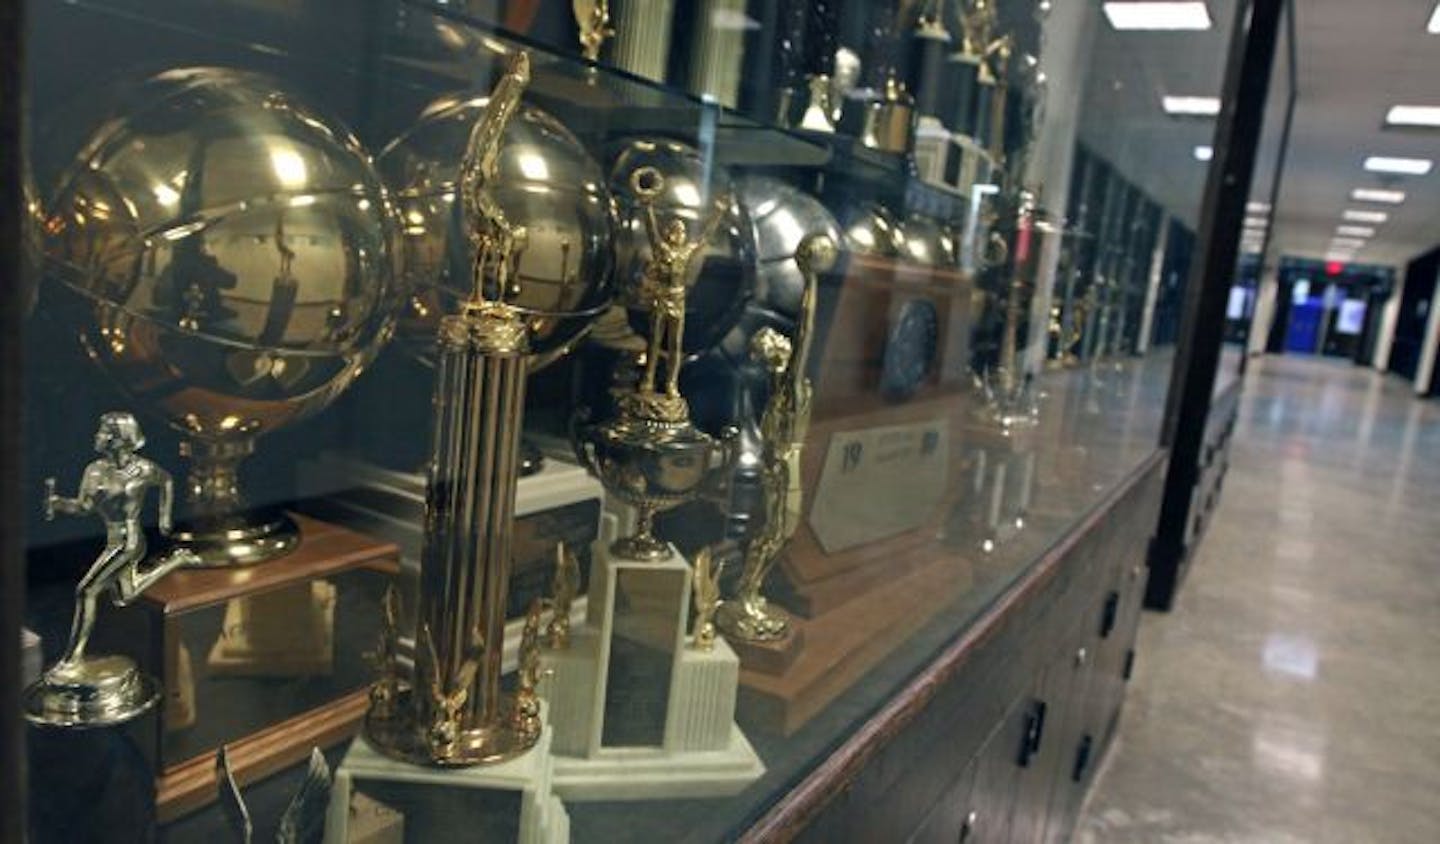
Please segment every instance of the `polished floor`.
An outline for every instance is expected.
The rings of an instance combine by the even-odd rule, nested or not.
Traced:
[[[1412,399],[1406,384],[1342,362],[1269,357],[1249,374],[1223,500],[1173,614],[1147,614],[1141,625],[1137,667],[1117,743],[1093,792],[1078,835],[1080,842],[1233,842],[1275,844],[1291,842],[1440,842],[1440,402]]]

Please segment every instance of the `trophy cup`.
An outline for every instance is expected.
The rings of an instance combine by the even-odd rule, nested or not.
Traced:
[[[381,690],[373,693],[362,739],[353,743],[338,774],[329,818],[341,841],[357,794],[395,806],[439,799],[434,811],[406,813],[406,833],[427,841],[453,839],[457,828],[439,807],[459,792],[470,809],[461,834],[472,839],[564,840],[569,826],[563,807],[550,790],[549,734],[534,688],[539,678],[526,668],[515,692],[502,692],[500,680],[513,538],[521,423],[527,370],[534,356],[551,354],[570,345],[585,322],[564,309],[571,303],[589,301],[604,283],[604,262],[581,263],[562,285],[521,272],[528,251],[553,249],[560,235],[544,223],[567,216],[584,218],[586,230],[604,234],[610,225],[610,203],[599,186],[598,171],[569,133],[540,111],[520,105],[530,68],[527,52],[515,52],[469,134],[456,189],[472,253],[470,297],[459,310],[439,321],[435,411],[412,671],[401,671],[394,648],[382,647],[392,665],[381,670]],[[566,181],[541,194],[526,189],[502,159],[542,153],[532,145],[517,143],[536,124],[554,128],[548,153],[565,156],[552,162],[596,171],[589,194]],[[520,664],[533,669],[540,637],[533,606],[522,637]],[[555,265],[565,260],[557,253],[547,257]]]
[[[735,431],[717,440],[696,428],[678,386],[685,353],[687,299],[695,280],[691,269],[736,202],[728,191],[714,196],[692,232],[681,216],[661,215],[654,206],[666,194],[667,178],[656,166],[646,164],[630,170],[627,181],[650,248],[639,273],[626,277],[625,300],[649,326],[642,329],[646,345],[633,384],[616,387],[613,416],[599,424],[576,424],[574,442],[577,455],[616,500],[631,506],[636,514],[634,529],[609,543],[592,570],[585,624],[553,626],[542,695],[551,704],[556,790],[567,799],[642,799],[735,794],[765,770],[733,718],[740,663],[732,649],[715,641],[713,625],[719,586],[709,548],[699,552],[693,572],[677,548],[654,534],[655,513],[685,503],[728,472],[735,453]],[[572,598],[574,565],[565,549],[559,550],[554,605],[558,622]],[[685,627],[693,597],[699,619],[688,637]],[[613,535],[618,518],[607,520]]]
[[[392,207],[364,149],[346,127],[290,95],[279,82],[263,75],[224,68],[190,68],[159,73],[127,91],[116,116],[103,122],[63,177],[47,220],[47,254],[62,283],[79,298],[71,316],[91,359],[138,404],[156,411],[184,436],[180,451],[189,461],[183,516],[172,538],[211,565],[239,565],[271,559],[293,551],[301,540],[295,520],[278,508],[250,508],[243,495],[237,471],[261,434],[315,414],[344,392],[390,339],[398,297],[391,266]]]
[[[823,235],[810,235],[800,242],[794,257],[806,281],[792,339],[766,327],[754,335],[751,346],[753,356],[765,366],[770,375],[770,398],[759,426],[763,443],[761,477],[765,507],[765,521],[747,549],[736,597],[721,604],[716,617],[717,626],[729,639],[743,641],[770,641],[785,638],[789,629],[788,619],[761,594],[763,583],[799,522],[802,508],[799,460],[809,422],[811,402],[811,385],[805,373],[814,325],[818,274],[833,267],[836,256],[835,242]]]

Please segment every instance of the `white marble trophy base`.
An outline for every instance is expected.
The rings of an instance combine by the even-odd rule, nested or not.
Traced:
[[[390,789],[414,787],[411,793],[426,801],[435,800],[434,808],[413,809],[404,820],[407,841],[419,833],[412,831],[422,812],[444,813],[447,807],[456,807],[468,802],[465,792],[519,793],[518,844],[566,844],[569,840],[570,819],[560,798],[555,792],[550,744],[552,733],[546,724],[536,745],[523,755],[501,763],[449,769],[425,767],[394,760],[379,753],[362,736],[355,738],[336,772],[327,816],[325,844],[349,844],[353,839],[350,826],[352,795],[366,793],[366,783],[379,784]],[[426,844],[441,844],[445,841],[493,840],[482,831],[455,824],[441,839],[425,835]],[[542,723],[547,713],[542,706]]]
[[[766,768],[734,720],[740,662],[726,641],[718,638],[710,650],[698,649],[685,633],[689,612],[691,571],[677,550],[668,561],[646,562],[611,559],[605,551],[614,532],[615,519],[607,518],[595,551],[587,622],[573,627],[568,648],[544,651],[541,695],[551,703],[555,790],[567,801],[667,799],[728,796],[737,793],[761,776]],[[619,573],[624,572],[674,572],[682,576],[683,588],[673,593],[675,604],[658,609],[657,618],[672,617],[676,629],[662,742],[653,746],[607,746],[603,738],[611,638],[615,627],[616,585]]]

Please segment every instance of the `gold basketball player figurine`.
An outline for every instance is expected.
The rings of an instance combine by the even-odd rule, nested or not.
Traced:
[[[126,606],[157,581],[181,566],[199,564],[199,558],[189,550],[177,549],[145,565],[148,550],[141,520],[148,490],[159,490],[159,530],[163,536],[172,532],[173,480],[166,470],[137,454],[146,441],[136,420],[130,413],[113,412],[102,415],[94,441],[94,450],[102,456],[86,466],[76,497],[57,496],[54,478],[45,480],[44,518],[51,521],[57,513],[100,516],[106,527],[106,545],[76,588],[74,617],[67,647],[58,661],[25,693],[26,717],[33,722],[55,726],[91,726],[122,723],[142,714],[154,705],[160,692],[157,681],[140,673],[132,660],[123,656],[87,656],[86,651],[102,598],[109,595],[117,606]]]
[[[780,553],[800,521],[802,501],[799,461],[809,423],[812,389],[805,372],[816,310],[818,273],[828,270],[837,256],[834,242],[822,235],[810,235],[800,242],[795,258],[806,280],[792,341],[768,326],[753,335],[750,355],[765,366],[770,376],[770,397],[759,426],[763,444],[761,481],[765,504],[765,522],[748,547],[736,597],[722,604],[716,619],[726,636],[743,641],[771,641],[785,637],[789,629],[788,617],[780,610],[769,605],[761,590]]]
[[[713,649],[716,633],[714,618],[720,604],[720,579],[724,563],[718,564],[714,561],[711,549],[707,547],[698,553],[694,562],[693,585],[695,616],[692,632],[693,646],[700,650],[708,651]]]
[[[650,313],[650,329],[643,376],[636,392],[647,407],[662,409],[663,419],[683,418],[688,414],[679,390],[679,376],[684,357],[683,340],[687,290],[691,264],[713,235],[724,215],[723,199],[717,201],[714,211],[701,225],[698,237],[692,241],[683,219],[672,218],[662,226],[654,209],[654,202],[664,189],[664,177],[656,168],[647,166],[638,168],[630,175],[631,187],[642,207],[651,253],[642,284],[642,296]],[[666,360],[666,374],[662,398],[657,386],[660,359]]]
[[[550,649],[563,649],[569,647],[570,625],[570,617],[579,579],[579,561],[562,541],[556,548],[556,568],[551,600],[552,617],[546,629],[546,636]]]
[[[572,9],[578,29],[582,55],[588,62],[598,62],[604,43],[616,33],[610,25],[608,0],[573,0]]]

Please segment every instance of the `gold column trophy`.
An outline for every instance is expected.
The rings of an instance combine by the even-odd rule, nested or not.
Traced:
[[[548,171],[578,166],[586,181],[599,184],[599,169],[561,124],[520,101],[530,78],[529,55],[515,51],[466,138],[455,202],[470,245],[472,287],[467,302],[440,320],[436,353],[435,410],[414,632],[414,670],[400,664],[393,630],[400,615],[394,599],[387,600],[387,628],[376,654],[382,664],[361,740],[353,744],[337,774],[329,821],[344,840],[365,800],[412,807],[433,799],[446,806],[457,789],[480,822],[446,827],[444,810],[406,812],[406,835],[417,840],[567,840],[569,818],[551,790],[550,731],[535,691],[541,633],[538,605],[527,614],[519,655],[521,674],[515,692],[501,690],[502,660],[515,519],[526,374],[534,357],[569,347],[584,322],[564,307],[574,298],[603,290],[609,261],[585,264],[561,286],[521,271],[527,261],[560,263],[563,255],[526,255],[527,248],[548,251],[559,242],[554,223],[566,221],[609,235],[613,220],[608,194],[597,204],[576,185],[558,184],[544,193],[523,189],[502,157],[550,155]],[[536,125],[546,126],[552,144],[544,150],[520,140]]]
[[[801,241],[794,255],[805,281],[792,339],[766,327],[754,335],[751,346],[752,356],[764,364],[770,375],[770,398],[760,423],[762,442],[762,483],[766,521],[745,551],[744,566],[735,597],[720,604],[715,622],[726,637],[739,642],[774,641],[789,636],[790,623],[784,612],[769,604],[761,589],[801,518],[803,493],[800,477],[800,458],[809,424],[812,389],[806,372],[818,298],[818,276],[832,267],[836,258],[836,243],[824,235],[809,235]]]
[[[148,491],[159,490],[159,530],[164,536],[172,532],[173,480],[164,469],[137,454],[146,441],[136,420],[130,413],[114,412],[102,415],[95,437],[95,450],[102,456],[86,467],[76,497],[57,496],[54,478],[46,479],[45,516],[48,521],[58,513],[99,516],[106,526],[106,546],[76,588],[76,605],[68,644],[60,659],[26,690],[24,700],[25,717],[37,725],[80,728],[121,724],[143,715],[159,701],[160,683],[140,672],[132,658],[118,655],[86,655],[101,599],[109,595],[117,606],[127,605],[160,579],[181,566],[199,564],[199,557],[186,549],[177,549],[145,565],[148,549],[140,520]]]
[[[422,560],[416,641],[428,645],[417,649],[414,682],[399,692],[394,707],[375,707],[366,718],[365,733],[370,742],[384,753],[414,763],[443,766],[467,766],[503,760],[528,750],[537,741],[539,731],[516,716],[512,700],[500,691],[500,667],[527,356],[531,353],[529,326],[525,314],[505,300],[513,286],[523,282],[511,275],[528,237],[525,227],[512,222],[490,193],[506,125],[516,111],[529,78],[528,54],[517,53],[496,87],[481,120],[473,127],[459,185],[472,230],[474,290],[459,313],[447,316],[440,325],[430,483],[427,492],[427,534]]]

